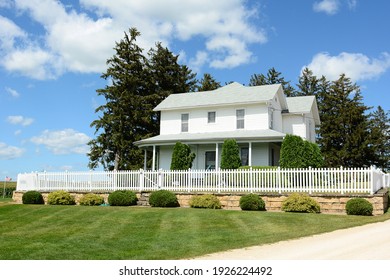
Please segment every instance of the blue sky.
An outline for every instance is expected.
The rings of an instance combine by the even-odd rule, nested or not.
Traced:
[[[200,0],[168,0],[164,1],[146,0],[141,1],[131,0],[71,0],[63,1],[41,0],[0,0],[0,182],[7,175],[15,180],[18,173],[37,171],[79,171],[88,170],[87,142],[95,136],[90,124],[97,117],[93,110],[105,101],[96,95],[96,89],[103,88],[107,82],[99,77],[106,69],[105,61],[112,56],[115,43],[123,38],[123,32],[135,26],[142,34],[138,42],[145,50],[149,50],[159,40],[180,58],[180,62],[188,66],[201,77],[205,72],[210,73],[222,84],[233,80],[247,85],[252,74],[265,73],[273,66],[295,85],[303,67],[308,66],[318,75],[326,75],[331,81],[344,73],[361,87],[365,104],[374,107],[381,105],[385,110],[389,110],[390,78],[390,1],[336,0],[302,0],[298,1],[266,0],[251,1],[229,0],[218,1]]]

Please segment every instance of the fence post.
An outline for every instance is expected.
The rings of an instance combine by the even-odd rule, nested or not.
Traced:
[[[158,189],[161,189],[162,187],[162,179],[163,175],[161,167],[158,172]]]
[[[92,170],[90,170],[89,173],[89,181],[88,184],[89,182],[90,192],[92,192]]]
[[[340,166],[340,176],[341,180],[340,178],[341,182],[341,194],[344,194],[345,191],[344,184],[343,168],[343,167],[344,166]]]
[[[309,194],[312,194],[313,183],[312,168],[313,167],[309,166]]]
[[[370,169],[371,185],[371,187],[370,194],[373,195],[374,193],[374,185],[375,187],[374,178],[374,166],[371,166]]]
[[[139,172],[139,189],[140,187],[139,191],[142,192],[144,188],[144,170],[140,169]]]

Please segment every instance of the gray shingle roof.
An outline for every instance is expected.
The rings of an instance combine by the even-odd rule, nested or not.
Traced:
[[[175,94],[171,94],[153,110],[158,111],[180,109],[199,107],[222,106],[233,104],[240,104],[263,103],[273,98],[278,92],[282,91],[282,88],[280,84],[247,87],[235,82],[212,91],[196,92]]]

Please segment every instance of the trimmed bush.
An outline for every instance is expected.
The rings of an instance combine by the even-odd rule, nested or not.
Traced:
[[[282,210],[286,212],[293,212],[312,213],[320,213],[320,205],[314,199],[309,196],[308,195],[295,193],[291,195],[282,202]]]
[[[174,147],[173,150],[170,168],[172,170],[187,170],[191,168],[192,167],[192,163],[195,158],[195,153],[191,152],[191,150],[189,146],[180,142],[177,142]]]
[[[36,191],[27,191],[27,192],[23,194],[22,199],[23,204],[44,204],[44,200],[42,195],[40,192]]]
[[[368,200],[361,198],[353,198],[349,200],[348,200],[346,204],[346,211],[348,215],[354,215],[371,216],[373,211],[373,206]]]
[[[220,209],[222,208],[221,204],[219,200],[215,195],[210,194],[207,194],[203,195],[193,196],[190,201],[190,207],[195,208],[199,208],[216,209]]]
[[[91,193],[89,193],[82,196],[79,201],[80,205],[85,206],[96,206],[100,205],[104,203],[104,199],[100,195]]]
[[[108,199],[108,203],[112,206],[127,206],[136,205],[138,199],[135,193],[136,192],[131,191],[117,190],[119,191],[115,191],[109,194]]]
[[[69,194],[68,192],[64,191],[55,191],[48,194],[48,204],[53,205],[76,205],[74,197]]]
[[[167,190],[160,190],[158,191],[152,192],[149,197],[149,202],[150,206],[155,207],[178,207],[179,205],[176,195],[172,192]]]
[[[223,144],[222,147],[221,159],[220,168],[223,169],[236,169],[240,167],[241,165],[241,160],[239,151],[239,147],[235,139],[226,139]]]
[[[244,210],[264,211],[265,209],[265,203],[261,197],[257,195],[253,194],[247,194],[249,195],[242,196],[240,199],[239,204],[241,209]]]

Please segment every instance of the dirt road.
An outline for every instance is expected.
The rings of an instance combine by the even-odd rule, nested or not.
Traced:
[[[390,260],[390,219],[388,221],[361,226],[303,238],[294,240],[280,242],[273,244],[252,247],[211,254],[197,258],[199,260],[258,260],[262,259],[271,260]]]

